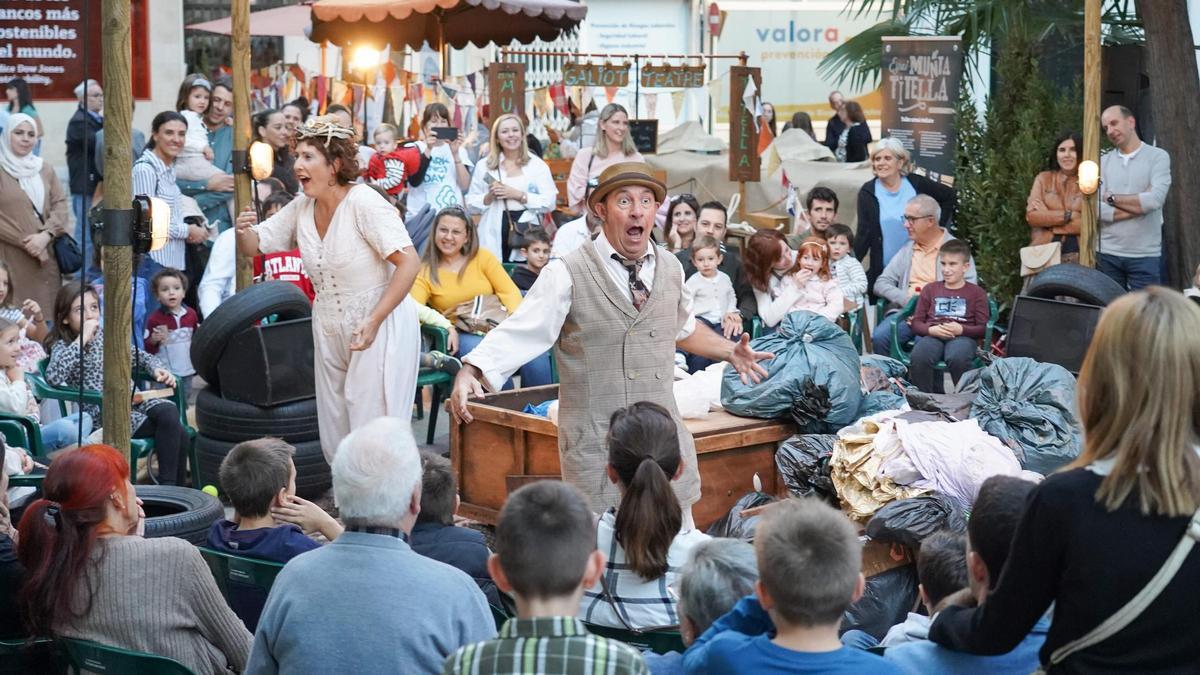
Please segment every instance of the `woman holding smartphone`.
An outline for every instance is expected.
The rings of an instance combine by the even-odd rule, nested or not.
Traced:
[[[424,137],[418,144],[423,154],[430,160],[421,183],[409,187],[406,210],[413,218],[428,204],[434,214],[447,206],[464,206],[463,192],[470,184],[473,165],[463,145],[463,140],[458,130],[450,122],[450,113],[443,103],[433,103],[425,107],[422,117],[422,129]]]

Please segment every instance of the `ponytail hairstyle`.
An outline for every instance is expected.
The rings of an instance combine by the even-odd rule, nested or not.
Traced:
[[[677,425],[669,412],[658,404],[642,401],[618,410],[612,415],[607,440],[608,464],[617,475],[624,492],[616,514],[615,535],[623,549],[627,563],[642,579],[651,580],[662,577],[668,571],[668,551],[682,524],[682,509],[669,483],[679,472],[682,462]]]
[[[47,473],[43,485],[44,498],[36,500],[26,509],[19,526],[18,557],[28,574],[18,597],[32,635],[39,637],[52,636],[54,626],[85,615],[91,611],[93,589],[87,572],[95,542],[100,535],[111,533],[105,523],[110,496],[119,490],[124,494],[129,476],[128,464],[119,451],[107,445],[91,444],[58,456]],[[85,606],[79,607],[73,604],[79,583],[86,583],[89,591]]]
[[[818,278],[824,281],[830,280],[831,276],[829,265],[830,256],[828,247],[824,240],[814,237],[807,237],[800,245],[797,251],[796,260],[794,265],[788,274],[795,273],[801,269],[801,259],[806,252],[814,256],[820,258],[821,262],[817,274]]]

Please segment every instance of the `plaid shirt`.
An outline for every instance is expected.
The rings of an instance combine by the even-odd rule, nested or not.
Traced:
[[[498,638],[461,647],[447,658],[443,668],[443,675],[465,674],[476,675],[520,674],[529,673],[573,675],[607,675],[648,674],[648,670],[640,654],[630,646],[617,641],[589,633],[582,622],[575,617],[555,617],[515,618],[508,620],[501,629]]]

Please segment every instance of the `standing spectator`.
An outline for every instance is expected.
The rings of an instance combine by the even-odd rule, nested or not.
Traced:
[[[1123,106],[1111,106],[1102,114],[1102,124],[1109,139],[1116,148],[1101,157],[1101,183],[1104,187],[1103,202],[1100,206],[1100,229],[1097,268],[1125,288],[1132,291],[1161,283],[1162,229],[1163,221],[1162,210],[1171,184],[1170,159],[1166,151],[1144,143],[1137,135],[1135,119],[1131,111]]]
[[[772,103],[763,101],[761,105],[763,112],[763,117],[765,117],[765,122],[771,133],[772,138],[778,136],[775,107]]]
[[[937,392],[941,391],[942,379],[935,370],[935,364],[944,360],[955,384],[972,365],[989,317],[988,296],[982,288],[966,281],[965,275],[971,266],[971,249],[964,241],[953,239],[941,244],[937,259],[942,280],[923,286],[911,320],[911,330],[916,339],[911,355],[909,378],[920,391]]]
[[[207,134],[208,142],[213,152],[212,164],[222,172],[204,181],[188,181],[177,178],[177,182],[183,194],[194,198],[210,224],[214,225],[222,232],[229,230],[232,225],[230,210],[233,197],[234,183],[232,162],[233,130],[229,123],[232,111],[232,85],[227,77],[213,81],[208,107],[201,118]]]
[[[95,80],[87,79],[75,88],[74,92],[79,101],[79,106],[69,122],[66,135],[67,157],[72,208],[75,219],[75,238],[80,243],[84,267],[80,272],[90,278],[99,275],[99,270],[87,268],[93,257],[92,251],[94,244],[88,225],[93,193],[104,177],[96,170],[94,162],[96,133],[103,127],[104,96],[102,87]]]
[[[720,243],[721,263],[718,268],[731,278],[738,301],[737,307],[742,318],[751,317],[757,314],[757,306],[752,288],[743,270],[739,248],[724,245],[727,228],[728,213],[724,205],[716,201],[709,201],[699,207],[695,237],[711,237]],[[692,252],[690,248],[685,248],[676,253],[676,257],[682,265],[685,280],[697,271],[692,261]],[[741,333],[741,320],[735,321],[731,317],[723,323],[723,330],[716,332],[723,333],[726,338]]]
[[[271,176],[282,181],[288,193],[297,194],[301,189],[293,169],[295,158],[291,151],[294,135],[288,128],[283,113],[278,110],[270,109],[258,113],[254,118],[255,140],[266,143],[274,149],[274,165]]]
[[[334,542],[291,560],[276,579],[260,619],[246,672],[261,675],[277,673],[437,673],[448,656],[461,646],[493,637],[496,628],[483,594],[467,573],[415,553],[407,542],[421,507],[421,461],[407,420],[383,417],[359,426],[342,440],[332,462],[333,493],[346,529]]]
[[[35,124],[37,141],[33,151],[35,155],[40,155],[41,140],[44,134],[44,129],[33,102],[28,83],[22,77],[14,77],[7,82],[5,86],[6,99],[8,103],[7,108],[9,114],[22,113],[32,118]]]
[[[977,654],[1005,654],[1020,644],[1052,606],[1053,616],[1039,660],[1049,672],[1194,672],[1200,657],[1200,624],[1193,620],[1200,601],[1200,554],[1177,554],[1196,539],[1200,513],[1200,457],[1196,454],[1197,410],[1200,399],[1200,310],[1175,290],[1153,287],[1121,297],[1108,305],[1101,316],[1080,372],[1077,401],[1085,445],[1080,457],[1036,486],[1027,500],[997,583],[979,608],[947,606],[932,623],[930,639],[953,650]],[[1132,599],[1149,592],[1145,605],[1130,606]],[[1096,634],[1102,624],[1113,629]]]
[[[153,119],[151,136],[142,155],[133,165],[132,190],[134,195],[146,195],[163,199],[170,207],[170,223],[167,242],[163,247],[144,256],[137,271],[137,276],[148,281],[163,267],[186,269],[185,242],[199,243],[207,239],[208,233],[203,227],[186,224],[183,219],[181,193],[176,181],[174,163],[183,147],[187,132],[187,122],[181,114],[175,111],[162,111]],[[153,293],[146,293],[146,310],[151,313],[159,306]]]
[[[834,150],[836,161],[851,163],[860,162],[867,159],[867,150],[872,138],[862,107],[855,101],[845,102],[843,109],[847,126],[838,136],[836,149]]]
[[[815,142],[815,133],[812,124],[811,116],[805,112],[795,112],[788,123],[784,127],[785,132],[791,129],[798,129],[804,131]]]
[[[668,201],[668,209],[663,230],[668,251],[675,252],[690,248],[696,236],[696,227],[700,208],[698,200],[692,194],[681,194],[671,197]]]
[[[406,208],[410,217],[414,217],[428,204],[434,214],[447,206],[464,206],[463,191],[470,187],[473,165],[463,145],[464,139],[460,129],[458,138],[451,142],[437,137],[437,129],[453,128],[452,117],[446,106],[441,103],[433,103],[426,106],[422,114],[421,128],[424,139],[417,144],[421,152],[427,159],[427,166],[422,178],[414,183],[408,193]]]
[[[902,142],[894,138],[884,138],[879,141],[871,154],[872,169],[876,177],[864,183],[858,194],[855,256],[861,261],[870,253],[870,261],[867,270],[868,279],[872,287],[883,270],[907,241],[906,232],[905,207],[916,195],[928,195],[937,201],[940,225],[945,227],[952,221],[955,204],[955,189],[910,172],[910,155]]]
[[[280,112],[283,114],[288,132],[292,134],[304,124],[308,116],[307,101],[302,97],[284,104],[280,108]]]
[[[486,161],[482,161],[475,168],[466,201],[467,207],[474,213],[482,213],[478,228],[480,247],[489,251],[503,262],[516,261],[510,254],[518,252],[520,238],[528,227],[538,224],[544,214],[554,209],[558,193],[547,164],[529,151],[523,122],[518,115],[506,114],[497,118],[491,130],[490,151]]]
[[[794,229],[798,230],[801,225],[807,226],[805,230],[791,234],[787,239],[789,246],[794,249],[798,249],[801,242],[811,237],[815,237],[823,240],[827,239],[829,226],[836,222],[840,201],[835,191],[827,187],[819,185],[812,188],[805,197],[805,209],[797,215]]]
[[[1061,261],[1067,263],[1079,262],[1079,238],[1083,201],[1078,185],[1078,170],[1082,148],[1082,140],[1078,132],[1066,131],[1058,137],[1050,154],[1047,170],[1040,172],[1034,180],[1027,202],[1026,219],[1031,228],[1030,246],[1043,245],[1057,241],[1061,243]]]
[[[834,90],[828,96],[829,106],[834,112],[826,124],[824,145],[829,148],[831,152],[836,152],[839,138],[848,125],[845,120],[844,113],[845,101],[842,92]]]
[[[52,167],[32,152],[37,140],[35,121],[23,113],[13,113],[0,136],[0,260],[8,265],[9,281],[20,280],[25,298],[6,298],[11,302],[19,303],[28,298],[42,308],[50,308],[61,283],[61,274],[51,245],[56,237],[67,233],[70,206]]]
[[[590,148],[583,146],[573,161],[567,181],[568,208],[575,213],[583,213],[589,192],[595,187],[598,176],[611,165],[622,162],[644,162],[643,156],[637,151],[629,131],[629,119],[627,110],[619,104],[609,103],[601,110],[594,145]]]
[[[163,268],[157,272],[150,281],[150,291],[155,294],[160,306],[148,316],[144,344],[146,353],[160,356],[172,373],[177,376],[185,398],[195,371],[190,354],[193,331],[199,326],[199,317],[195,310],[183,303],[188,284],[188,278],[182,271],[171,268]]]

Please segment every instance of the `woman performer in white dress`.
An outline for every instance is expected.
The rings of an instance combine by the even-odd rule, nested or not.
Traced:
[[[359,175],[353,131],[327,116],[313,118],[297,130],[294,172],[304,194],[260,224],[251,208],[237,218],[238,245],[245,256],[298,249],[316,291],[313,309],[316,396],[321,440],[326,460],[331,463],[338,444],[352,429],[383,415],[409,420],[417,378],[420,336],[415,304],[408,294],[421,265],[397,210],[369,186],[352,184]]]

